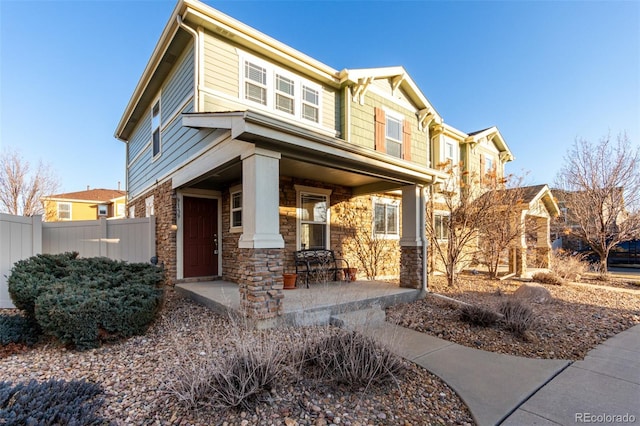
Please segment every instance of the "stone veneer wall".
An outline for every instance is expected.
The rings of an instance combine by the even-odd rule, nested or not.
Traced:
[[[240,257],[240,250],[238,244],[241,232],[230,232],[230,193],[227,188],[222,192],[221,205],[221,224],[222,228],[221,232],[222,238],[222,276],[223,280],[239,283],[243,272],[242,266],[238,260]]]
[[[345,209],[352,209],[358,207],[372,208],[372,196],[353,197],[351,189],[345,186],[333,185],[317,181],[283,176],[280,180],[280,230],[285,242],[284,261],[285,272],[295,272],[295,266],[293,260],[293,254],[297,248],[296,234],[297,230],[297,197],[295,185],[300,185],[315,188],[331,189],[330,202],[331,206],[330,239],[330,248],[335,251],[336,257],[346,259],[351,267],[359,267],[358,277],[363,278],[362,267],[354,251],[353,245],[348,236],[349,233],[341,213]],[[400,253],[398,240],[389,240],[391,246],[390,255],[385,256],[380,267],[380,275],[387,276],[398,276],[400,267]],[[372,221],[362,224],[361,232],[372,232]],[[393,198],[385,195],[384,198]]]
[[[422,280],[423,276],[422,247],[411,247],[405,246],[401,248],[401,257],[400,261],[401,265],[400,282],[400,287],[418,289],[420,289],[422,285]]]
[[[156,254],[165,271],[165,284],[174,285],[177,276],[176,263],[177,246],[176,241],[176,232],[171,230],[171,225],[176,223],[176,199],[175,192],[172,188],[172,181],[168,180],[155,186],[154,188],[133,200],[128,203],[127,208],[131,206],[135,206],[135,213],[137,217],[144,217],[146,213],[145,199],[153,195],[154,199],[154,210],[156,222]]]
[[[238,249],[239,256],[236,262],[242,271],[238,283],[240,288],[241,306],[248,317],[258,320],[272,318],[282,313],[283,299],[283,268],[283,249]]]

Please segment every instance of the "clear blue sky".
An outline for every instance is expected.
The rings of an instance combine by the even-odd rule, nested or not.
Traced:
[[[528,184],[552,182],[569,145],[578,137],[592,140],[625,131],[636,146],[640,141],[640,1],[537,1],[461,2],[404,1],[394,2],[290,1],[286,2],[220,1],[206,0],[208,4],[336,69],[403,65],[447,123],[466,132],[497,125],[517,159],[508,167],[511,172],[529,171]],[[114,139],[114,130],[173,8],[174,1],[0,1],[0,108],[0,145],[18,148],[29,162],[47,161],[59,173],[62,192],[94,187],[115,188],[120,180],[124,186],[125,152],[123,143]]]

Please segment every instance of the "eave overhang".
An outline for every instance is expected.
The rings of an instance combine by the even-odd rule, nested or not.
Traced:
[[[166,25],[140,78],[118,124],[114,134],[117,139],[127,142],[137,122],[134,112],[146,109],[148,103],[152,102],[147,92],[153,90],[150,86],[153,80],[161,81],[170,71],[170,67],[163,68],[161,66],[169,48],[175,41],[177,34],[185,33],[185,41],[192,37],[183,30],[179,32],[178,16],[186,24],[194,28],[201,27],[214,33],[250,50],[264,55],[305,75],[332,87],[339,88],[340,84],[338,71],[228,16],[197,0],[180,0],[174,9]]]
[[[430,123],[442,123],[442,118],[428,100],[406,71],[403,66],[388,67],[359,69],[345,69],[341,70],[338,76],[341,84],[352,87],[352,96],[353,100],[362,103],[368,88],[374,80],[383,79],[391,79],[392,90],[402,88],[416,105],[419,111],[419,118],[421,126],[425,127]]]
[[[494,126],[480,132],[469,135],[465,138],[464,143],[468,143],[474,146],[480,143],[484,140],[492,141],[500,153],[500,159],[504,162],[508,162],[516,159],[508,147],[504,139],[496,126]]]
[[[253,143],[257,146],[281,152],[283,156],[337,169],[364,174],[395,182],[400,185],[429,185],[446,179],[447,175],[442,172],[424,167],[374,151],[374,150],[347,143],[340,139],[323,135],[303,127],[297,126],[254,111],[182,114],[182,126],[194,128],[214,128],[231,130],[231,138]]]

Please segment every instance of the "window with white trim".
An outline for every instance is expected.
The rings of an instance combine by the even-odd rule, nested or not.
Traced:
[[[235,187],[230,189],[230,210],[231,214],[230,223],[230,227],[232,232],[238,232],[242,231],[242,192],[240,187]]]
[[[117,204],[117,216],[120,217],[124,217],[125,213],[125,204]]]
[[[399,202],[395,200],[385,199],[373,199],[374,218],[373,229],[376,236],[381,237],[387,237],[395,238],[399,237]]]
[[[71,203],[65,202],[58,202],[57,205],[57,211],[58,219],[61,220],[71,220],[72,216],[72,208]]]
[[[452,164],[456,164],[455,157],[455,153],[454,144],[452,141],[446,140],[444,146],[444,157],[445,161],[449,159]]]
[[[449,235],[449,214],[441,213],[434,213],[434,224],[435,238],[439,240],[447,240]]]
[[[98,206],[98,216],[107,216],[108,214],[108,206],[103,204],[99,205]]]
[[[291,114],[295,114],[295,84],[293,80],[276,73],[275,94],[276,92],[275,107],[279,110]]]
[[[331,190],[302,187],[297,186],[296,189],[298,193],[298,249],[325,249],[329,248],[329,227],[330,221],[329,198]]]
[[[129,209],[129,218],[135,218],[135,206],[130,206]]]
[[[302,90],[303,91],[302,102],[302,116],[304,119],[318,123],[319,122],[320,100],[320,95],[319,91],[310,87],[304,84]]]
[[[152,150],[154,159],[161,151],[161,117],[160,100],[157,100],[153,106],[152,109],[151,125],[152,131]]]
[[[267,72],[266,68],[254,63],[245,60],[245,71],[244,75],[245,79],[245,98],[252,101],[265,105],[267,104]]]
[[[263,60],[248,54],[241,54],[241,68],[240,97],[284,116],[292,117],[313,123],[319,124],[321,115],[321,86]]]
[[[402,158],[402,120],[392,116],[390,116],[387,112],[386,117],[386,153],[395,157]]]
[[[145,217],[149,217],[155,214],[154,211],[154,196],[152,195],[145,199]]]
[[[484,169],[485,174],[492,173],[494,170],[494,164],[493,157],[489,156],[485,156],[485,171]]]

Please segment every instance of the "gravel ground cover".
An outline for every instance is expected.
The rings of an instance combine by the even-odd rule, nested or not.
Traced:
[[[468,324],[459,320],[459,305],[431,295],[423,300],[414,303],[394,306],[387,310],[387,320],[406,327],[470,347],[501,353],[535,358],[580,360],[584,358],[587,352],[610,337],[640,323],[640,292],[624,292],[617,289],[638,289],[635,285],[614,281],[608,282],[596,280],[590,282],[598,286],[544,285],[551,293],[553,300],[543,304],[529,303],[536,318],[533,327],[523,340],[500,326],[481,327]],[[523,283],[515,280],[496,281],[487,279],[482,275],[461,275],[457,287],[447,287],[444,277],[437,277],[430,282],[430,290],[457,300],[495,310]]]
[[[144,336],[82,352],[66,349],[50,343],[27,348],[16,345],[5,345],[0,353],[0,376],[4,381],[20,382],[32,379],[43,381],[51,378],[68,380],[83,379],[101,384],[105,390],[105,402],[100,414],[118,425],[386,425],[473,424],[467,408],[453,391],[438,378],[410,363],[405,362],[405,372],[397,376],[397,383],[383,387],[353,390],[308,379],[296,381],[275,388],[252,409],[185,409],[169,391],[168,385],[185,362],[210,355],[207,351],[222,352],[233,336],[234,323],[200,306],[180,298],[169,292],[166,305],[160,318]],[[270,331],[270,336],[283,344],[290,344],[297,332],[289,328]],[[220,340],[210,344],[202,340],[204,326],[208,335]]]

